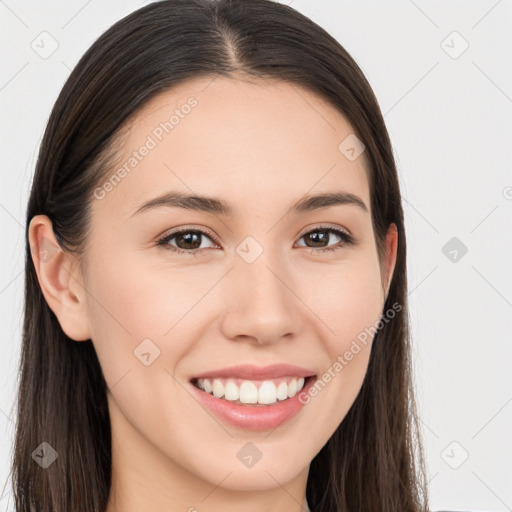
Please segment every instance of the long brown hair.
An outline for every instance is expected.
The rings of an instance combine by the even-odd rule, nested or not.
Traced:
[[[156,95],[192,78],[217,76],[277,79],[309,89],[329,102],[347,118],[358,138],[364,143],[370,191],[373,230],[382,262],[387,228],[395,222],[398,232],[398,254],[385,308],[397,303],[402,306],[392,321],[384,323],[375,336],[363,385],[348,414],[311,464],[307,486],[307,500],[313,512],[416,512],[428,510],[425,470],[413,390],[407,301],[406,242],[399,184],[390,141],[377,100],[362,71],[344,48],[327,32],[291,7],[269,0],[166,0],[149,4],[120,20],[96,40],[72,71],[54,106],[41,143],[26,215],[26,243],[24,317],[12,475],[16,512],[104,512],[107,503],[111,480],[111,436],[106,384],[91,339],[79,344],[68,338],[42,295],[30,251],[27,227],[37,213],[50,217],[56,238],[62,249],[82,256],[86,246],[92,196],[95,187],[111,172],[112,158],[122,125]],[[43,470],[31,455],[44,441],[57,451],[58,460]]]

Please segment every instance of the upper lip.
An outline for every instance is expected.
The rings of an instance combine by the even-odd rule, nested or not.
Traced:
[[[264,367],[260,367],[252,365],[240,365],[208,371],[194,376],[193,379],[206,378],[213,378],[217,377],[230,378],[228,377],[250,380],[256,380],[273,379],[281,377],[291,376],[304,377],[304,378],[315,375],[315,372],[312,370],[288,364],[275,364]]]

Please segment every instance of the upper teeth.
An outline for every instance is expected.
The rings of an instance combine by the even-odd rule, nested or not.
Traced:
[[[303,388],[305,380],[304,378],[291,377],[272,380],[258,381],[254,381],[238,379],[223,379],[219,378],[211,379],[198,379],[196,386],[218,398],[224,398],[230,401],[239,401],[242,403],[250,403],[269,404],[274,403],[278,400],[284,400],[292,397]]]

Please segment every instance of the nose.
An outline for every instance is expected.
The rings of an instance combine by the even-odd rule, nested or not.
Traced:
[[[234,267],[228,276],[225,290],[226,312],[222,322],[222,329],[224,334],[228,339],[237,340],[247,340],[253,343],[266,344],[273,344],[296,335],[301,331],[304,314],[301,310],[305,306],[294,292],[293,276],[285,268],[274,259],[269,258],[264,251],[256,261],[249,263],[240,258],[235,260]]]

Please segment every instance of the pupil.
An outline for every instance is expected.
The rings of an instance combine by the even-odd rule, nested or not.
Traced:
[[[200,237],[201,235],[195,232],[187,232],[186,234],[182,234],[178,235],[177,240],[177,242],[178,246],[182,245],[178,243],[178,241],[181,239],[185,240],[185,244],[190,244],[194,245],[191,247],[187,246],[184,248],[191,249],[195,249],[200,247]],[[182,248],[184,247],[179,247]]]
[[[323,230],[325,231],[316,231],[311,234],[306,238],[308,238],[313,241],[314,244],[316,244],[323,239],[326,241],[328,236],[328,235],[327,231]],[[318,245],[314,245],[317,246],[322,246],[321,243]]]

